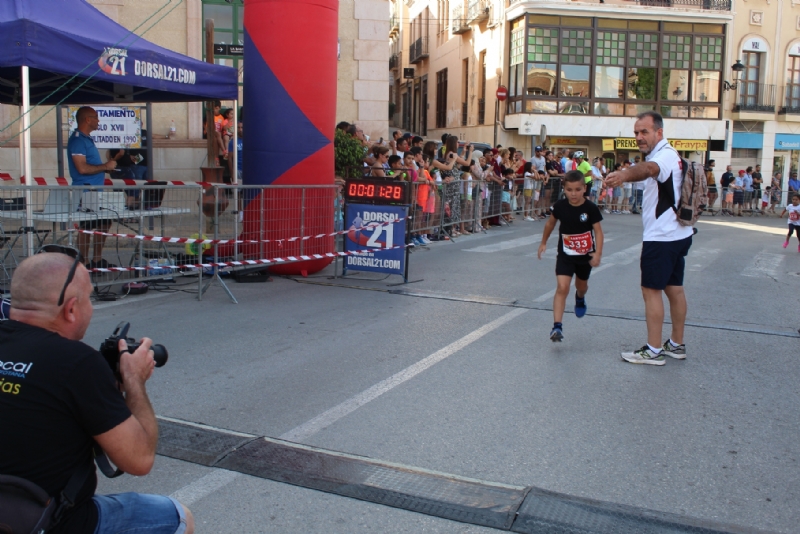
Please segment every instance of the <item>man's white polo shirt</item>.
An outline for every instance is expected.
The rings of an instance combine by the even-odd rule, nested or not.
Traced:
[[[677,241],[693,235],[693,227],[681,226],[673,209],[680,199],[680,192],[682,177],[681,160],[677,152],[664,139],[659,142],[651,153],[646,156],[645,161],[656,163],[659,168],[659,175],[655,178],[650,177],[644,180],[645,185],[642,206],[642,217],[644,229],[643,241]]]

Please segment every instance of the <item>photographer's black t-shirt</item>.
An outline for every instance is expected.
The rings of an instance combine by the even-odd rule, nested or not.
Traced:
[[[603,220],[601,212],[595,204],[587,200],[578,206],[572,206],[566,198],[555,203],[551,209],[552,216],[559,220],[559,235],[558,256],[577,263],[588,263],[592,257],[587,254],[596,251],[595,236],[593,229],[593,225]]]
[[[0,442],[0,473],[21,477],[37,484],[53,496],[58,495],[78,467],[92,462],[92,437],[111,430],[131,416],[108,365],[99,352],[81,342],[68,340],[53,332],[12,320],[0,322],[0,421],[3,427]],[[77,505],[53,532],[61,534],[81,534],[94,532],[97,520],[97,510],[91,499],[97,484],[96,474],[91,474],[79,494]]]

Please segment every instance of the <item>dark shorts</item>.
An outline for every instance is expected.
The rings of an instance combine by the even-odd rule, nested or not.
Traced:
[[[788,224],[788,236],[792,235],[794,231],[797,231],[797,234],[800,239],[800,226],[792,224]]]
[[[709,186],[708,189],[708,193],[711,194],[717,194],[717,190],[716,186]]]
[[[94,230],[98,229],[104,231],[111,227],[111,220],[107,219],[97,219],[93,220],[83,221],[79,223],[79,228],[82,230]]]
[[[658,241],[647,241],[643,242],[640,264],[641,272],[641,286],[650,289],[662,290],[669,286],[682,286],[684,277],[685,257],[688,253],[692,243],[692,236],[681,240],[664,242]]]
[[[744,202],[744,192],[742,191],[734,191],[733,196],[733,204],[736,205],[742,205]]]
[[[585,281],[589,279],[592,268],[590,264],[585,262],[576,262],[571,260],[560,254],[557,256],[556,267],[556,276],[575,276],[579,279]]]

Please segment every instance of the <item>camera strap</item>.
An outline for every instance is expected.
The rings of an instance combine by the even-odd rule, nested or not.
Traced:
[[[115,478],[125,473],[124,472],[112,465],[105,453],[99,445],[95,444],[93,448],[94,461],[102,473],[108,478]]]

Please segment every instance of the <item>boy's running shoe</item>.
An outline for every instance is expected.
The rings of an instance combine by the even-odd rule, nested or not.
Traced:
[[[556,342],[560,342],[563,340],[563,336],[562,329],[558,327],[554,327],[551,331],[550,336],[551,341]]]
[[[787,248],[789,243],[788,239],[787,241],[784,242],[783,247],[783,248]]]
[[[576,293],[574,312],[576,317],[579,318],[583,317],[587,311],[587,306],[584,298],[578,298]]]
[[[632,352],[625,352],[621,353],[622,359],[630,363],[639,364],[645,364],[661,366],[665,365],[665,360],[663,352],[660,354],[655,354],[646,344],[641,348]]]
[[[681,344],[677,346],[673,346],[669,340],[664,342],[662,349],[662,353],[675,359],[683,360],[686,359],[686,354],[685,345]]]

